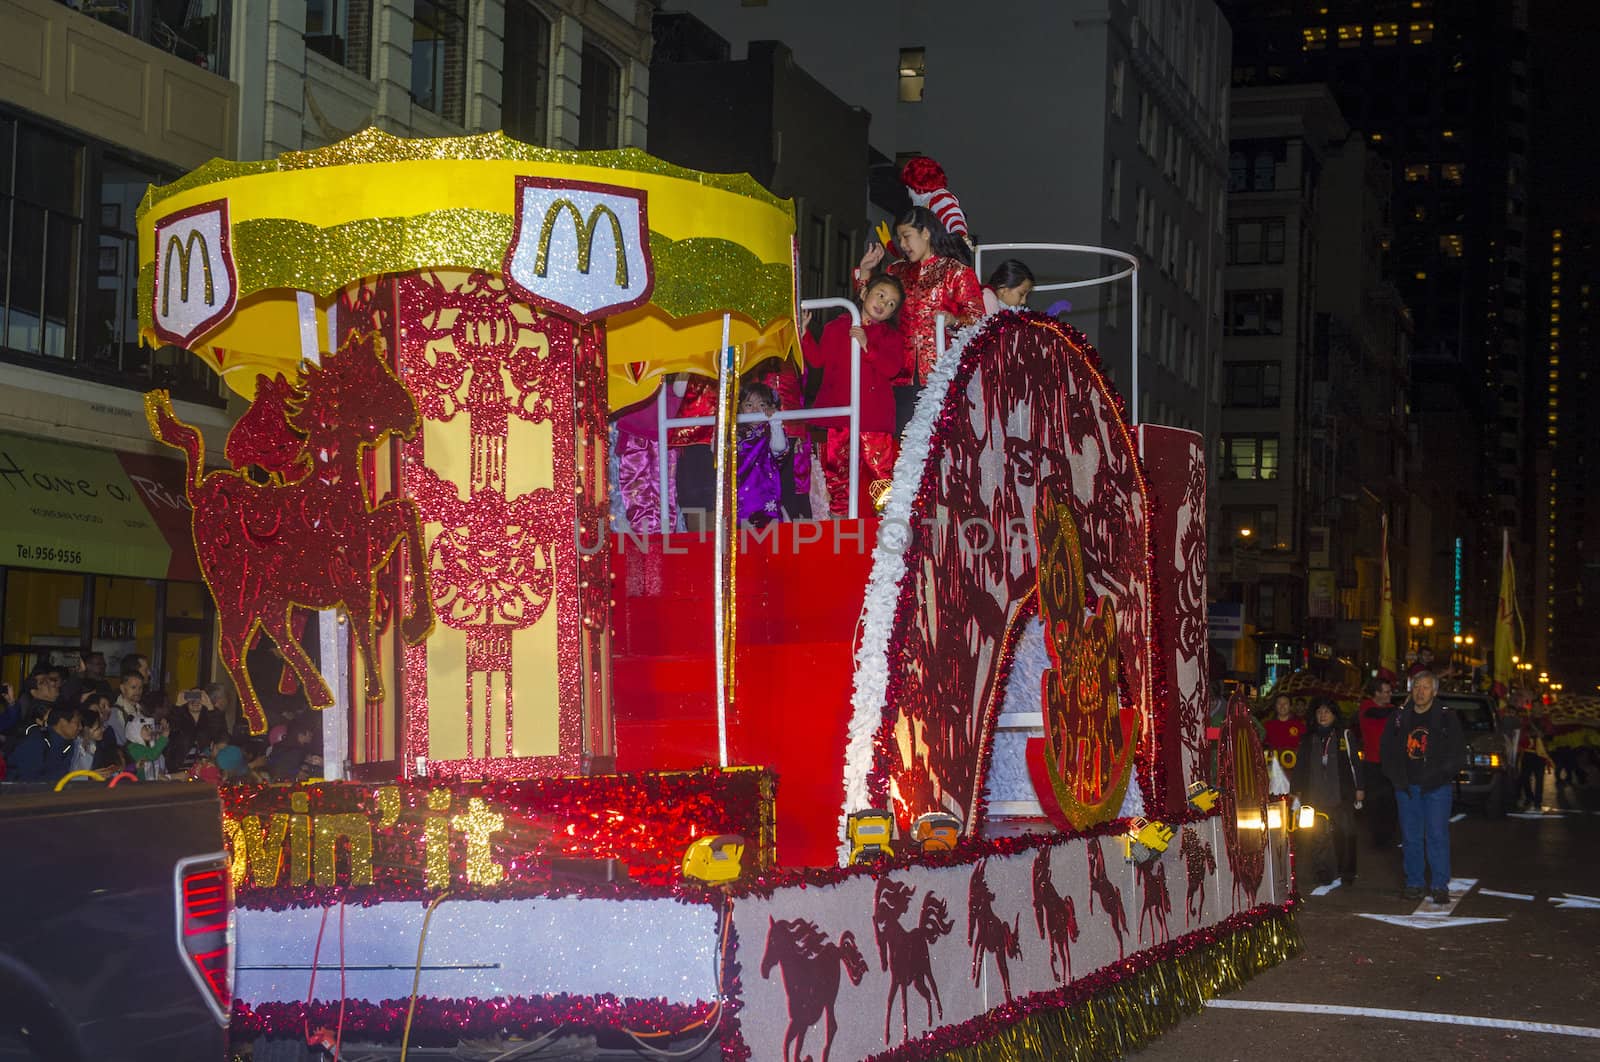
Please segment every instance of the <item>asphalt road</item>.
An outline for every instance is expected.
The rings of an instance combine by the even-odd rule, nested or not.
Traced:
[[[1558,813],[1487,820],[1478,812],[1452,825],[1453,904],[1445,910],[1400,899],[1400,850],[1376,851],[1364,835],[1354,884],[1306,898],[1300,914],[1304,954],[1250,981],[1239,992],[1186,1021],[1132,1058],[1138,1062],[1258,1062],[1263,1059],[1374,1060],[1383,1062],[1585,1062],[1600,1060],[1600,781],[1591,769],[1588,789],[1569,790]],[[1409,1020],[1395,1016],[1316,1013],[1304,1009],[1309,1003],[1486,1020],[1488,1025]],[[1495,1027],[1504,1022],[1554,1024],[1588,1031],[1537,1032],[1524,1028]],[[1431,929],[1361,917],[1363,914],[1428,916],[1415,920]],[[1288,1005],[1288,1010],[1253,1009],[1256,1003]],[[1546,785],[1547,807],[1557,808]]]

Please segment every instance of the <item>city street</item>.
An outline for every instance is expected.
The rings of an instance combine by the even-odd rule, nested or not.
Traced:
[[[1547,810],[1539,815],[1512,815],[1497,821],[1469,812],[1452,825],[1452,904],[1445,908],[1401,900],[1399,848],[1380,853],[1364,838],[1357,883],[1306,897],[1299,919],[1306,946],[1303,956],[1269,971],[1135,1055],[1140,1062],[1285,1058],[1462,1062],[1481,1059],[1561,1062],[1600,1059],[1600,980],[1593,975],[1600,930],[1600,790],[1591,772],[1590,786],[1555,811],[1547,783]],[[1345,1009],[1312,1013],[1309,1004]],[[1532,1023],[1563,1028],[1535,1032]]]

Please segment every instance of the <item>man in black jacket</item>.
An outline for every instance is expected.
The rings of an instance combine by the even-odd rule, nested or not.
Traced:
[[[8,758],[8,779],[17,782],[57,782],[70,771],[74,742],[80,731],[77,707],[57,704],[50,709],[44,725],[30,729]]]
[[[1436,702],[1438,683],[1432,672],[1423,671],[1412,677],[1412,699],[1384,725],[1380,765],[1394,786],[1402,835],[1405,881],[1404,898],[1421,899],[1425,890],[1424,867],[1428,872],[1426,886],[1434,903],[1448,903],[1448,884],[1450,879],[1449,822],[1455,779],[1467,756],[1462,726],[1452,711]]]

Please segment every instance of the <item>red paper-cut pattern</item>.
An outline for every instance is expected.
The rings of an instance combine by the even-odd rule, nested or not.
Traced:
[[[1039,934],[1049,947],[1052,975],[1062,984],[1072,979],[1070,945],[1078,940],[1080,931],[1072,895],[1059,893],[1054,883],[1051,866],[1052,848],[1042,846],[1032,863],[1032,902]]]
[[[1180,853],[1184,861],[1187,885],[1185,927],[1203,918],[1205,899],[1205,884],[1208,876],[1216,872],[1216,862],[1211,843],[1200,839],[1198,832],[1192,827],[1184,826],[1181,834]]]
[[[788,1024],[784,1034],[783,1055],[785,1062],[810,1058],[804,1052],[804,1041],[808,1030],[820,1020],[825,1021],[821,1059],[826,1062],[838,1027],[834,1012],[841,983],[841,968],[853,985],[859,985],[869,969],[850,930],[841,933],[838,943],[832,943],[814,922],[801,919],[769,920],[769,930],[760,967],[761,977],[768,980],[775,965],[780,968],[787,999]]]
[[[287,483],[258,484],[239,471],[204,472],[203,442],[198,431],[176,418],[165,390],[146,395],[147,418],[157,439],[184,452],[197,558],[218,610],[220,657],[240,693],[241,706],[254,733],[266,732],[266,717],[243,660],[258,632],[265,631],[281,650],[317,709],[333,704],[332,693],[290,628],[294,609],[344,608],[365,667],[365,696],[370,702],[384,697],[372,622],[376,574],[403,547],[413,580],[410,607],[400,632],[412,645],[425,638],[433,623],[416,509],[411,502],[392,498],[375,505],[367,495],[360,469],[364,451],[393,435],[408,437],[418,429],[416,405],[382,358],[375,336],[357,337],[316,365],[306,364],[300,398],[290,409],[288,426],[304,437],[309,462],[301,476]]]
[[[252,466],[262,469],[276,484],[294,478],[304,469],[307,458],[304,437],[290,426],[289,420],[292,406],[297,398],[295,387],[280,373],[270,378],[262,374],[257,374],[255,394],[250,407],[230,430],[225,445],[224,454],[235,470],[246,472]]]
[[[466,635],[466,673],[463,697],[467,760],[456,766],[514,759],[513,634],[539,623],[557,603],[560,751],[553,769],[569,771],[578,768],[580,673],[577,653],[579,610],[574,526],[578,515],[571,485],[574,481],[574,352],[579,340],[577,325],[524,307],[499,277],[477,270],[454,285],[431,273],[398,278],[400,364],[425,419],[441,423],[467,417],[470,469],[467,483],[448,483],[429,467],[421,438],[406,447],[405,487],[419,506],[424,523],[440,527],[427,554],[435,606],[444,624]],[[511,419],[549,426],[551,477],[555,485],[512,496],[509,443]],[[426,649],[407,652],[409,740],[414,756],[427,754],[427,696]]]
[[[972,978],[975,986],[981,984],[983,957],[986,953],[994,956],[1007,1003],[1012,1000],[1009,960],[1022,960],[1020,941],[1020,914],[1009,924],[993,909],[997,896],[984,878],[988,859],[982,859],[975,865],[969,884],[968,927],[967,939],[972,948]]]
[[[1141,907],[1137,930],[1139,943],[1143,944],[1143,937],[1147,920],[1150,928],[1152,945],[1170,940],[1168,921],[1171,911],[1171,902],[1167,882],[1165,864],[1158,859],[1139,863],[1136,867],[1136,874],[1141,893]]]
[[[891,1043],[890,1025],[897,990],[899,994],[902,1023],[902,1041],[909,1039],[908,989],[915,989],[926,1003],[928,1027],[933,1029],[935,1006],[941,1022],[944,1014],[942,1001],[933,971],[930,950],[934,942],[952,932],[954,927],[944,900],[930,891],[924,894],[917,923],[909,929],[901,925],[901,919],[910,909],[916,888],[885,876],[879,880],[874,892],[874,933],[882,968],[891,975],[884,1024],[884,1044]]]
[[[1089,840],[1086,846],[1090,885],[1089,912],[1094,913],[1095,900],[1099,899],[1102,909],[1108,917],[1118,944],[1119,960],[1125,956],[1124,939],[1126,924],[1126,914],[1121,889],[1109,877],[1101,838],[1097,836]]]
[[[1233,903],[1235,911],[1254,906],[1264,877],[1268,843],[1267,814],[1269,784],[1264,755],[1247,702],[1237,693],[1229,702],[1219,747],[1220,818],[1224,832],[1225,846],[1233,878]]]

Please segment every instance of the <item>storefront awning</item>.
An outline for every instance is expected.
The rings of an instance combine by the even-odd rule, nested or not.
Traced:
[[[0,433],[0,564],[13,567],[60,570],[133,577],[198,581],[200,577],[191,539],[190,510],[183,488],[183,467],[179,462],[152,456],[78,446],[20,435]]]

